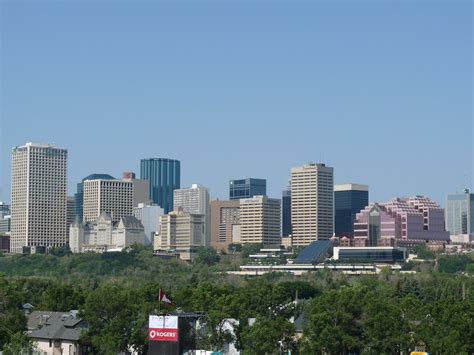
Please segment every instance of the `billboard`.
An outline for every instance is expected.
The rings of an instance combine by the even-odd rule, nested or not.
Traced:
[[[152,341],[171,342],[178,342],[179,338],[178,325],[178,316],[164,316],[150,315],[149,319],[148,340]]]

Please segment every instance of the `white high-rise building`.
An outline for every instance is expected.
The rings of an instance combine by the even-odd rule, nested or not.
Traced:
[[[193,214],[200,214],[204,216],[204,233],[205,237],[202,241],[202,246],[210,246],[210,198],[208,189],[202,185],[194,184],[189,188],[174,190],[174,194],[173,198],[174,204],[174,210],[177,211],[180,207],[185,212]]]
[[[12,189],[11,196],[12,200],[11,213],[11,251],[15,253],[21,253],[24,246],[34,246],[57,247],[65,245],[67,241],[67,158],[68,154],[66,149],[58,148],[48,144],[27,143],[26,145],[13,148],[12,153]]]
[[[295,167],[291,169],[291,208],[292,242],[294,246],[305,246],[316,240],[331,239],[334,229],[334,179],[333,168],[325,166],[325,164],[315,164],[311,163],[300,167]]]
[[[133,215],[133,207],[137,207],[139,203],[145,203],[149,202],[149,188],[148,181],[136,179],[134,179],[134,175],[131,177],[125,177],[121,180],[115,179],[105,179],[83,180],[83,219],[84,223],[96,220],[103,211],[109,214],[114,222],[118,222],[121,218]]]
[[[242,244],[250,243],[255,244],[262,243],[265,245],[281,245],[281,199],[268,198],[267,196],[255,196],[252,198],[240,199],[240,236]]]

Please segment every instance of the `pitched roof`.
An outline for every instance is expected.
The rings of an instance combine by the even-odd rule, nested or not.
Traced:
[[[142,229],[144,228],[142,223],[136,217],[132,216],[126,216],[128,217],[124,217],[121,219],[123,223],[125,228],[129,228]]]
[[[85,322],[80,318],[70,312],[49,312],[33,311],[28,318],[28,328],[30,331],[28,335],[30,338],[39,339],[66,340],[79,341],[82,332],[86,327]]]

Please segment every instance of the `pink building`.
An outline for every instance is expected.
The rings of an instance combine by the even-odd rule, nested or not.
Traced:
[[[396,241],[398,244],[411,243],[421,243],[437,241],[440,242],[445,242],[449,240],[449,232],[445,232],[444,221],[444,211],[439,205],[427,198],[422,196],[416,196],[408,198],[395,198],[383,204],[372,204],[368,206],[358,214],[354,223],[354,246],[386,246],[393,245]]]

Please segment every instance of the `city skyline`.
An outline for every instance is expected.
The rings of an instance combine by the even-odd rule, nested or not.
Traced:
[[[2,94],[0,199],[10,203],[11,148],[29,142],[43,142],[66,148],[69,152],[68,195],[72,195],[82,178],[92,173],[105,173],[120,177],[122,171],[140,171],[140,160],[152,157],[178,159],[182,165],[182,186],[200,183],[209,187],[212,198],[227,199],[228,180],[244,177],[266,178],[269,197],[279,198],[289,179],[291,168],[310,162],[322,162],[334,168],[334,184],[357,183],[370,185],[370,202],[385,201],[395,196],[426,195],[444,206],[446,194],[473,187],[472,108],[472,3],[463,1],[452,4],[344,4],[279,4],[268,8],[263,3],[189,6],[184,8],[171,4],[118,5],[111,8],[105,4],[2,3]]]

